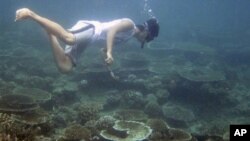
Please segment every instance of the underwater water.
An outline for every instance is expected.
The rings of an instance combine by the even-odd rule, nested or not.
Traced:
[[[191,140],[203,141],[208,140],[229,141],[229,125],[234,124],[250,124],[250,30],[250,1],[246,0],[121,0],[76,0],[72,1],[62,0],[43,0],[39,1],[31,0],[10,0],[1,2],[0,7],[0,141],[18,140],[31,141],[55,140],[64,141],[76,140],[97,141],[106,141],[110,140],[125,141],[147,140],[152,141]],[[56,22],[67,30],[80,20],[87,20],[108,21],[123,18],[130,18],[137,24],[141,24],[148,19],[154,17],[159,21],[160,29],[159,36],[151,42],[146,44],[144,48],[140,49],[140,43],[133,39],[123,44],[115,45],[113,52],[114,62],[110,68],[106,66],[99,46],[89,46],[81,56],[77,65],[71,73],[63,74],[56,68],[48,35],[39,24],[31,20],[25,20],[14,22],[16,10],[25,7],[29,8],[40,15]],[[113,79],[112,74],[118,79]]]

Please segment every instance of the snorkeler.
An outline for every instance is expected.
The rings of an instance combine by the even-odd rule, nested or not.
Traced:
[[[96,21],[91,21],[83,20],[79,21],[70,29],[66,30],[60,25],[46,18],[42,17],[29,9],[23,8],[16,11],[16,17],[15,21],[27,19],[33,20],[42,26],[47,32],[49,36],[50,41],[52,48],[53,55],[55,59],[58,68],[62,73],[66,73],[72,70],[73,67],[76,66],[78,59],[80,55],[86,48],[90,43],[104,40],[106,42],[106,46],[105,50],[106,56],[105,62],[109,65],[113,63],[114,60],[112,56],[112,49],[115,44],[121,43],[126,41],[132,37],[135,37],[141,44],[142,49],[144,44],[144,43],[152,41],[154,38],[158,36],[159,28],[158,21],[154,18],[149,19],[144,23],[140,25],[135,25],[133,21],[127,18],[119,19],[108,22],[103,23]],[[58,39],[62,41],[66,44],[65,49],[62,48],[58,40]]]

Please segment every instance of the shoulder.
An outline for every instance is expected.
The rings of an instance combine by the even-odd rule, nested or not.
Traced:
[[[129,30],[134,29],[135,25],[133,21],[131,19],[127,18],[120,18],[122,19],[117,19],[106,23],[102,23],[102,27],[103,27],[110,31],[125,31]]]
[[[130,24],[134,24],[134,23],[131,19],[127,18],[119,18],[121,19],[116,19],[112,21],[111,21],[107,23],[118,24],[122,24],[120,23],[125,24],[123,23]]]
[[[121,20],[121,22],[123,22],[133,24],[134,24],[133,20],[132,20],[129,18],[123,18],[119,20]]]
[[[134,28],[135,24],[134,23],[131,19],[127,18],[124,18],[116,20],[118,21],[117,24],[118,26],[123,27],[128,29],[133,28]]]

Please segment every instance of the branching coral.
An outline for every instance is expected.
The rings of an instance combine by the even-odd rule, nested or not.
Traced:
[[[38,133],[40,130],[41,129],[37,126],[31,126],[21,123],[15,121],[12,117],[12,115],[0,114],[0,130],[1,134],[0,138],[4,138],[4,140],[9,141],[7,140],[16,141],[22,140],[29,141],[33,141],[35,137]]]
[[[81,105],[80,106],[75,108],[76,111],[78,111],[78,118],[80,122],[80,123],[84,124],[88,121],[91,120],[95,120],[99,118],[98,112],[103,108],[101,104],[97,103],[85,103]]]

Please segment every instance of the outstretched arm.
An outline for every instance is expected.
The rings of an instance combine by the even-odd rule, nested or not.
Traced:
[[[132,21],[128,19],[123,19],[121,22],[110,29],[109,30],[107,33],[107,45],[106,43],[107,49],[107,56],[106,60],[105,60],[107,64],[112,64],[113,62],[112,52],[113,46],[115,35],[119,32],[121,32],[125,31],[130,30],[132,29],[134,25]]]

